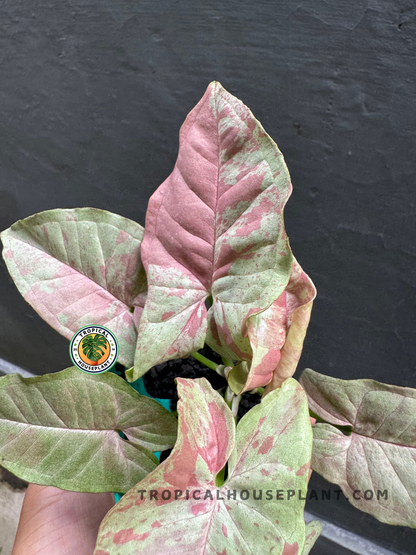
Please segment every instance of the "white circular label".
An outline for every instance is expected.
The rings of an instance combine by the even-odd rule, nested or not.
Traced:
[[[70,342],[70,356],[75,366],[84,372],[91,374],[96,374],[108,371],[117,361],[119,350],[118,342],[116,336],[109,330],[103,326],[91,325],[82,328],[75,333]]]

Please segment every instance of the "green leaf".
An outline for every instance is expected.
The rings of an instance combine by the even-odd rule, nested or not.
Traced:
[[[322,525],[318,520],[312,521],[306,525],[306,535],[304,547],[301,555],[309,555],[310,551],[314,545],[322,531]]]
[[[278,555],[301,553],[305,543],[304,501],[298,496],[306,497],[312,442],[312,435],[305,393],[297,382],[291,379],[269,394],[240,420],[236,431],[233,417],[223,398],[203,379],[188,380],[177,378],[180,401],[178,405],[179,423],[178,440],[169,458],[135,487],[107,514],[100,528],[95,554],[124,555],[147,552],[156,555],[191,553],[197,555],[271,553]],[[222,486],[215,487],[215,478],[228,460],[228,478]],[[252,493],[247,500],[244,492],[261,491],[263,499],[255,499]],[[150,490],[157,492],[157,500],[150,498]],[[269,489],[272,493],[272,500],[265,498]],[[176,491],[183,492],[175,501],[174,496]],[[200,491],[200,500],[193,497]],[[207,496],[206,491],[211,491],[212,499]],[[289,491],[296,492],[289,499]],[[276,500],[276,495],[282,495],[282,499]]]
[[[80,208],[45,211],[17,222],[0,234],[4,245],[3,256],[10,274],[23,297],[50,325],[69,340],[84,325],[99,325],[108,327],[117,337],[120,349],[119,362],[128,367],[133,364],[134,352],[137,336],[136,330],[144,304],[144,294],[147,288],[145,272],[141,262],[140,253],[144,230],[139,224],[106,211],[90,208]],[[129,311],[135,307],[134,314]]]
[[[247,362],[241,362],[233,367],[229,373],[227,378],[229,386],[234,393],[238,395],[242,391],[244,387],[247,382],[247,378],[249,374],[249,370]]]
[[[99,334],[95,334],[95,336],[91,335],[85,337],[82,341],[82,349],[85,356],[90,360],[95,362],[99,360],[104,354],[105,350],[107,346],[107,342],[104,336]]]
[[[0,464],[21,478],[33,483],[56,486],[63,489],[88,492],[127,491],[156,467],[158,462],[152,452],[171,448],[176,440],[176,418],[155,401],[140,395],[122,379],[111,373],[90,376],[73,367],[60,372],[33,378],[24,378],[16,374],[0,378]],[[120,438],[119,431],[123,432],[130,442]]]
[[[325,422],[313,425],[314,434],[312,468],[330,482],[338,484],[352,505],[386,523],[416,528],[416,390],[408,388],[384,384],[368,379],[348,381],[325,376],[308,369],[303,372],[300,380],[307,393],[311,411]]]

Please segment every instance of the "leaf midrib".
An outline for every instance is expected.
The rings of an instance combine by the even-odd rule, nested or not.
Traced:
[[[45,254],[49,257],[55,260],[79,274],[93,283],[94,285],[107,292],[117,301],[123,304],[128,311],[129,307],[125,302],[117,297],[110,291],[103,286],[98,283],[81,271],[74,268],[69,264],[55,257],[49,253],[38,246],[24,240],[17,236],[13,236],[11,239],[9,236],[9,242],[14,241],[19,241]],[[19,274],[31,290],[32,288],[22,274],[18,265],[14,259],[14,262],[19,271]],[[114,226],[110,226],[116,229],[119,229]],[[48,281],[42,279],[38,281]],[[130,234],[130,237],[134,238]],[[57,277],[52,279],[58,279]]]

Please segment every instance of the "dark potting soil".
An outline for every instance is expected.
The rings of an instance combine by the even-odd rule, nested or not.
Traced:
[[[153,397],[171,399],[171,410],[176,410],[178,398],[176,385],[174,381],[176,377],[189,378],[195,379],[203,377],[207,379],[215,390],[220,390],[226,387],[226,380],[214,371],[205,366],[191,356],[183,359],[176,359],[164,362],[150,369],[143,377],[145,386],[148,393]],[[221,358],[206,346],[200,353],[215,363],[222,364]]]
[[[158,365],[149,370],[143,377],[146,390],[153,397],[165,399],[171,399],[171,410],[175,411],[177,407],[178,398],[176,385],[174,380],[178,377],[189,378],[199,378],[203,377],[207,379],[215,390],[219,391],[223,394],[227,385],[226,380],[214,371],[208,368],[192,357],[171,360]],[[254,406],[260,402],[260,395],[256,394],[244,393],[240,402],[238,417],[240,418]],[[222,364],[222,358],[207,346],[203,349],[199,351],[202,355],[216,363]]]
[[[146,389],[151,396],[162,398],[171,399],[171,410],[176,410],[177,406],[178,398],[176,385],[174,381],[176,377],[193,378],[191,379],[203,377],[207,379],[215,390],[219,391],[223,394],[227,385],[226,380],[214,371],[208,368],[192,357],[182,359],[175,359],[155,366],[144,375],[144,381]],[[260,401],[260,395],[244,393],[240,402],[238,417],[240,418],[249,410]],[[219,364],[222,364],[221,357],[207,346],[199,352],[207,358]]]

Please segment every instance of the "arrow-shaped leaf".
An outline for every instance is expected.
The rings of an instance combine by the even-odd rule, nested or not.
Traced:
[[[305,540],[304,501],[299,498],[299,490],[305,498],[310,462],[312,436],[305,393],[294,379],[287,380],[282,387],[270,393],[239,422],[236,433],[232,414],[221,396],[213,390],[205,379],[190,380],[177,378],[180,401],[178,405],[179,423],[178,439],[170,457],[126,495],[108,514],[101,525],[95,555],[127,555],[132,553],[214,555],[218,554],[241,555],[268,553],[301,555]],[[228,477],[224,485],[215,486],[217,475],[229,456]],[[267,500],[268,491],[273,496]]]
[[[314,434],[312,468],[330,482],[338,484],[353,505],[363,511],[371,514],[384,523],[416,527],[416,390],[408,388],[383,384],[369,379],[347,381],[322,375],[307,369],[301,375],[301,382],[307,393],[311,410],[321,419],[328,423],[316,423],[313,428]]]
[[[267,309],[248,320],[248,336],[253,347],[253,358],[248,376],[242,381],[236,367],[228,374],[228,380],[231,388],[237,394],[268,384],[268,391],[280,387],[283,382],[294,374],[302,352],[303,344],[310,318],[313,301],[316,295],[316,290],[312,282],[302,269],[297,261],[293,259],[292,271],[289,282],[284,291],[276,301]]]
[[[176,418],[155,401],[139,394],[121,378],[111,373],[88,375],[73,367],[60,372],[33,378],[24,378],[16,374],[0,378],[0,464],[21,478],[42,485],[51,485],[64,489],[77,491],[100,492],[110,491],[125,492],[155,468],[158,462],[152,451],[163,450],[173,446],[176,438]],[[119,431],[123,432],[130,441],[120,438]]]
[[[210,84],[204,96],[188,116],[181,129],[178,159],[172,173],[149,200],[142,256],[148,279],[149,291],[139,330],[134,372],[128,374],[132,381],[161,361],[184,356],[203,347],[205,339],[211,347],[232,359],[250,360],[259,345],[250,341],[249,323],[255,316],[270,307],[283,292],[289,280],[293,260],[284,227],[282,212],[291,191],[290,177],[282,155],[277,146],[246,106],[215,82]],[[212,296],[213,303],[207,314],[205,300]],[[269,365],[273,370],[279,361],[276,357]],[[263,358],[254,356],[255,364]]]
[[[130,220],[103,210],[88,208],[45,211],[17,222],[0,234],[4,245],[3,256],[11,276],[23,297],[49,324],[68,339],[83,326],[92,324],[106,326],[116,334],[120,348],[119,361],[126,366],[132,366],[137,335],[130,308],[135,307],[137,323],[143,306],[143,293],[146,289],[146,277],[140,256],[141,243],[144,231],[140,225]]]

